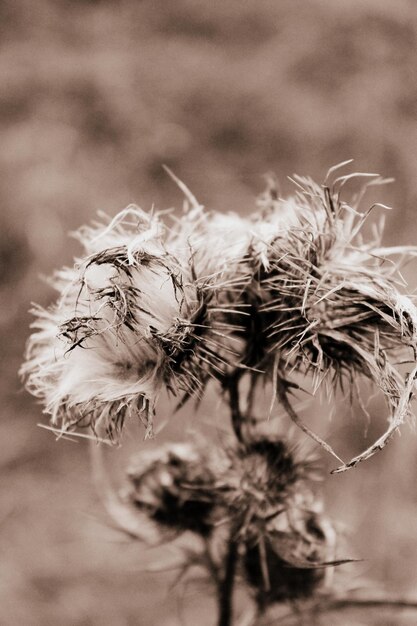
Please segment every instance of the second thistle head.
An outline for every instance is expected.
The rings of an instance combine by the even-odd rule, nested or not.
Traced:
[[[213,526],[213,518],[216,501],[216,477],[214,471],[202,450],[189,443],[171,444],[153,451],[144,452],[133,458],[127,472],[129,484],[126,494],[128,501],[134,505],[163,527],[178,532],[189,530],[203,536],[209,535]]]
[[[257,523],[280,511],[285,510],[294,495],[307,480],[313,477],[313,460],[309,455],[304,459],[298,458],[295,448],[285,439],[276,437],[272,438],[263,437],[241,444],[237,448],[228,451],[230,464],[228,471],[222,478],[225,482],[225,491],[229,506],[237,511],[247,510],[247,520],[253,520]]]
[[[319,589],[326,585],[331,576],[331,565],[334,558],[334,530],[328,519],[301,501],[297,506],[291,506],[284,516],[273,518],[263,532],[255,535],[245,543],[243,562],[245,577],[253,591],[258,604],[264,607],[271,604],[299,599],[308,599]]]

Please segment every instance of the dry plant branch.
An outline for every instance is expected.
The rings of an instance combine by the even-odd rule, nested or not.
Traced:
[[[257,398],[272,381],[271,411],[276,399],[296,426],[341,464],[332,473],[345,472],[381,450],[410,414],[417,376],[417,364],[406,377],[398,364],[417,361],[417,308],[404,291],[401,263],[417,254],[415,247],[383,247],[379,232],[367,241],[362,230],[372,211],[390,208],[378,202],[362,213],[358,205],[368,187],[386,182],[377,175],[357,172],[333,177],[349,160],[330,169],[323,185],[295,174],[296,194],[283,200],[271,182],[252,217],[207,211],[182,182],[167,170],[186,196],[184,215],[167,223],[167,215],[130,206],[115,217],[81,228],[77,236],[85,249],[81,258],[55,274],[53,281],[60,297],[50,309],[34,308],[34,332],[28,342],[26,363],[21,367],[29,390],[43,402],[52,419],[49,428],[59,437],[78,436],[97,440],[91,447],[93,476],[107,513],[124,533],[148,546],[178,543],[181,553],[176,563],[183,574],[192,564],[203,568],[217,591],[219,626],[232,626],[233,598],[238,574],[251,593],[258,617],[273,605],[294,604],[301,620],[305,607],[319,611],[382,606],[417,608],[413,601],[324,597],[334,567],[352,561],[335,556],[335,530],[323,511],[320,495],[312,486],[314,474],[310,457],[299,458],[291,439],[278,433],[261,436],[257,428]],[[209,384],[216,385],[229,407],[234,441],[211,448],[207,441],[167,444],[154,451],[145,450],[131,460],[123,493],[116,491],[105,465],[101,442],[118,444],[130,419],[143,421],[145,438],[152,436],[159,395],[165,389],[181,408],[191,397],[199,404]],[[308,378],[314,393],[325,383],[332,392],[347,385],[355,394],[359,377],[366,377],[383,394],[390,412],[389,425],[381,436],[363,452],[346,462],[302,421],[290,402],[291,389],[301,389],[292,379]],[[351,179],[365,179],[362,190],[349,203],[342,198]],[[185,545],[192,535],[196,548]],[[249,382],[243,395],[243,379]]]

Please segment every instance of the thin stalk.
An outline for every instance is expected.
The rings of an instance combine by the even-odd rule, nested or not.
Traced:
[[[386,598],[373,597],[365,598],[360,598],[344,597],[325,600],[317,605],[298,612],[298,617],[310,616],[312,610],[318,615],[330,612],[353,608],[365,609],[380,608],[407,610],[417,610],[417,599],[395,598],[396,597]],[[274,626],[280,623],[285,623],[289,619],[294,618],[294,611],[268,621],[264,622],[264,626]]]
[[[219,592],[218,596],[219,602],[219,615],[218,626],[231,626],[233,615],[233,594],[236,572],[238,552],[238,543],[232,538],[234,533],[232,529],[232,531],[228,546],[228,551],[226,556],[224,574],[219,586]]]
[[[413,600],[401,598],[363,598],[359,599],[349,598],[343,598],[333,601],[326,606],[326,610],[333,610],[353,607],[376,608],[380,607],[417,610],[417,600]]]
[[[240,407],[239,388],[240,373],[230,375],[225,385],[229,396],[229,404],[231,412],[231,419],[234,432],[239,442],[242,442],[243,438],[242,431],[242,426],[243,418]]]

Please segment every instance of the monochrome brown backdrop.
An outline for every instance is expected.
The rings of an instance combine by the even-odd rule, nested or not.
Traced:
[[[391,245],[416,243],[417,163],[417,8],[412,1],[270,0],[207,2],[200,0],[85,1],[5,0],[0,5],[0,161],[1,418],[0,623],[5,625],[120,626],[213,623],[204,588],[187,585],[179,593],[172,592],[173,573],[153,574],[145,571],[150,559],[140,548],[111,527],[92,485],[87,446],[82,443],[56,442],[52,434],[36,426],[47,421],[17,376],[29,330],[31,301],[47,305],[55,295],[42,277],[71,262],[80,245],[67,234],[93,218],[99,209],[111,216],[132,202],[146,210],[182,207],[182,195],[162,166],[167,164],[206,207],[248,215],[265,186],[265,174],[276,173],[284,195],[294,189],[287,177],[295,172],[322,181],[329,167],[352,157],[354,170],[377,172],[396,181],[375,193],[375,198],[396,209],[386,214],[385,243]],[[325,481],[327,510],[343,525],[351,556],[365,560],[345,567],[351,589],[366,583],[402,596],[411,595],[417,586],[417,542],[415,533],[417,510],[417,434],[407,424],[384,451],[352,471]],[[133,430],[122,451],[114,451],[115,482],[130,450],[180,437],[197,423],[210,432],[216,397],[207,399],[197,416],[188,407],[172,418],[155,443],[143,443],[140,429]],[[347,458],[362,450],[366,423],[341,405],[327,428]],[[378,397],[370,405],[371,418],[365,441],[372,441],[385,426],[385,408]],[[360,624],[414,624],[412,615],[372,614],[360,615]],[[417,284],[415,263],[403,269],[412,291]],[[314,403],[311,425],[321,407]],[[340,624],[356,623],[345,614]]]

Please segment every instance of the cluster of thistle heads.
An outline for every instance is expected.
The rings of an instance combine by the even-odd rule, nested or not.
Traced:
[[[100,437],[117,442],[127,418],[138,414],[146,426],[146,436],[151,435],[156,403],[162,389],[175,396],[179,407],[190,398],[201,399],[210,381],[214,381],[230,405],[235,433],[242,440],[242,423],[252,410],[251,400],[259,383],[271,388],[271,402],[278,400],[292,419],[331,452],[331,448],[301,422],[290,399],[303,376],[310,380],[314,392],[325,385],[329,388],[353,388],[358,374],[367,377],[384,393],[389,409],[388,428],[375,444],[338,469],[346,469],[379,450],[408,415],[416,371],[401,373],[398,362],[414,363],[417,338],[417,309],[404,292],[404,282],[398,268],[410,249],[381,247],[381,229],[376,228],[367,240],[362,233],[370,210],[361,213],[360,205],[365,188],[385,181],[375,175],[351,174],[340,177],[332,167],[323,185],[296,176],[294,196],[282,199],[274,185],[270,185],[250,217],[205,210],[187,190],[184,211],[179,219],[172,214],[147,213],[130,206],[113,219],[79,229],[78,235],[85,252],[72,267],[56,272],[53,282],[60,295],[56,304],[47,310],[36,308],[35,330],[28,343],[27,360],[22,369],[29,390],[41,399],[56,431],[64,433],[86,426]],[[347,182],[364,175],[365,184],[349,202],[345,199]],[[246,411],[240,409],[241,384],[247,392]]]
[[[248,586],[259,610],[263,612],[276,603],[305,600],[320,592],[325,593],[331,582],[333,566],[348,562],[348,560],[335,560],[335,532],[331,523],[323,513],[318,493],[309,486],[318,473],[313,457],[301,457],[294,446],[281,438],[260,438],[245,443],[223,448],[206,447],[195,441],[169,444],[133,457],[127,473],[128,481],[124,494],[125,502],[154,525],[161,542],[174,540],[185,533],[197,534],[206,550],[195,554],[193,560],[185,555],[184,568],[191,563],[208,569],[211,577],[220,586],[224,580],[224,564],[227,553],[234,546],[237,572],[242,582]]]

